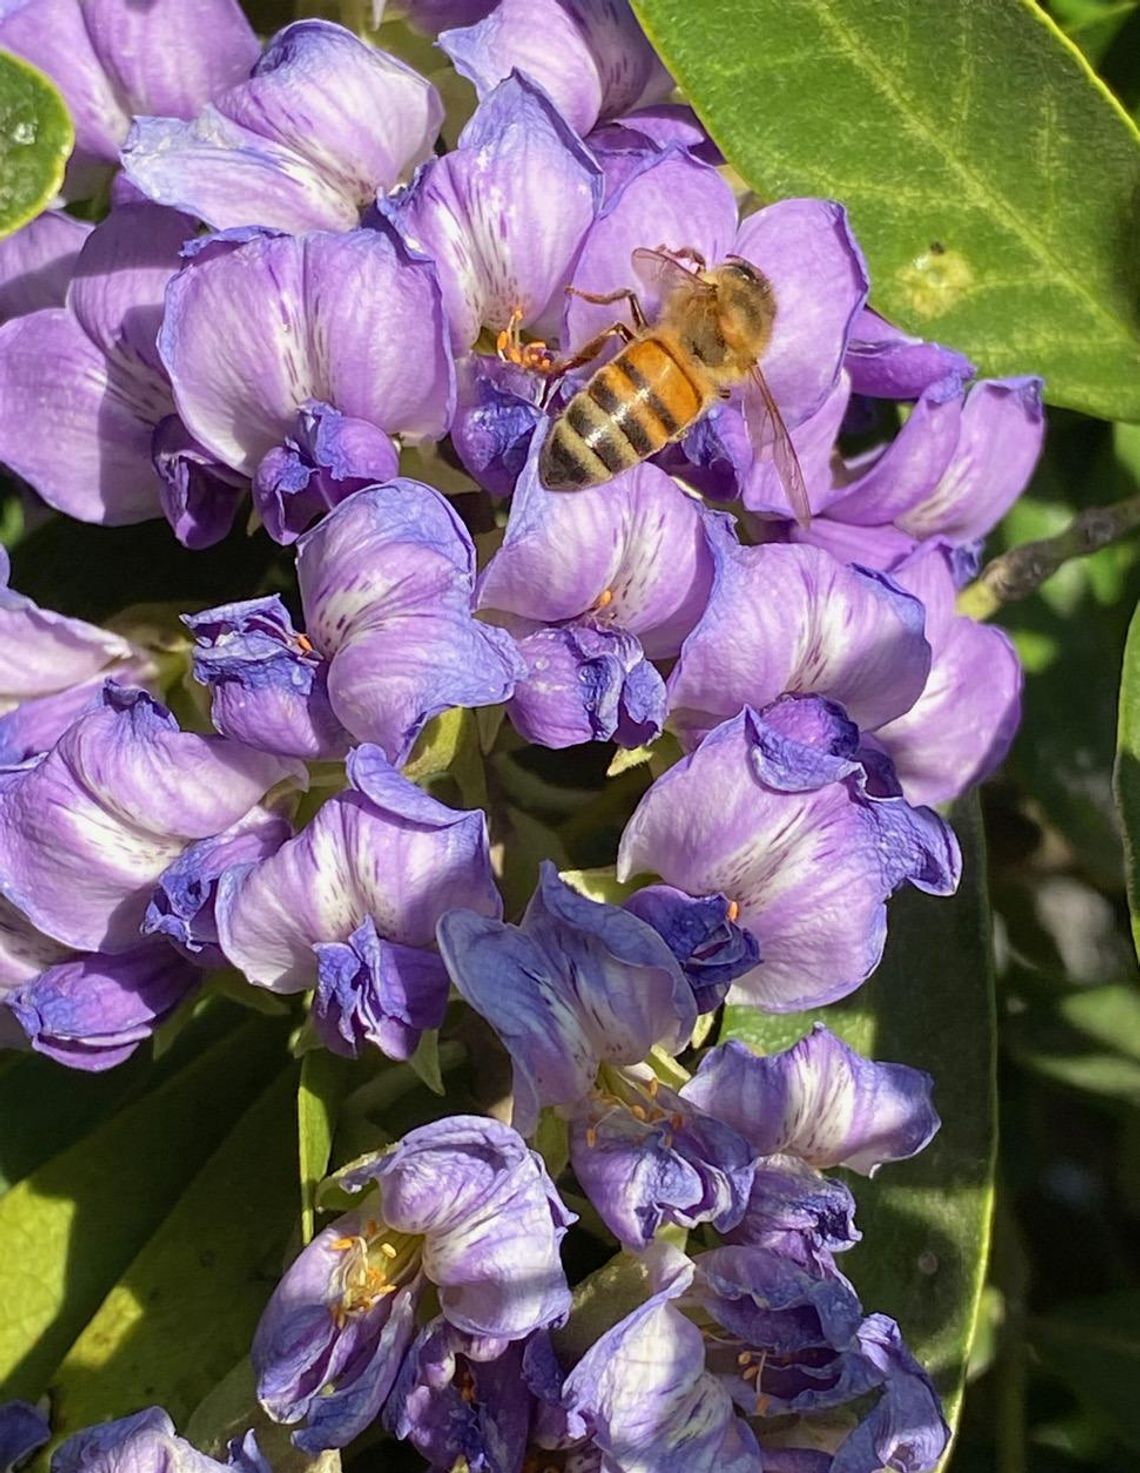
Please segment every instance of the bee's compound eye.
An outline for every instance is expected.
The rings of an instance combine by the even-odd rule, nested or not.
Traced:
[[[761,273],[749,262],[740,256],[729,256],[727,260],[726,269],[751,284],[758,284],[762,279]]]

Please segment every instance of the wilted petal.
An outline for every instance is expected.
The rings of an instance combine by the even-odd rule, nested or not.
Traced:
[[[573,1218],[562,1205],[538,1154],[530,1150],[516,1131],[490,1118],[458,1115],[411,1130],[389,1153],[337,1177],[349,1191],[378,1181],[385,1223],[398,1232],[423,1236],[423,1270],[438,1289],[441,1309],[448,1323],[467,1334],[514,1340],[544,1326],[562,1322],[570,1308],[570,1296],[559,1258],[559,1244]]]
[[[315,943],[347,940],[367,916],[371,916],[380,935],[403,946],[430,947],[438,918],[460,904],[485,915],[501,915],[501,903],[491,872],[484,814],[447,809],[398,774],[375,748],[359,747],[349,758],[350,791],[329,798],[306,827],[269,859],[243,871],[230,871],[222,880],[218,903],[218,927],[224,952],[254,984],[286,993],[314,987],[318,973]]]
[[[1039,456],[1044,434],[1041,379],[1028,377],[980,381],[969,391],[962,414],[959,441],[953,457],[933,493],[898,519],[901,528],[918,539],[939,536],[960,544],[987,535],[1026,486]]]
[[[459,910],[442,916],[437,939],[452,980],[465,999],[496,1029],[514,1063],[514,1118],[518,1128],[529,1135],[544,1104],[576,1104],[591,1088],[601,1063],[638,1064],[655,1043],[675,1052],[689,1039],[697,1014],[692,992],[667,946],[651,927],[616,907],[587,900],[562,883],[550,862],[543,862],[539,884],[519,928]]]
[[[737,904],[739,923],[755,934],[761,947],[762,964],[736,982],[731,995],[779,1012],[819,1004],[853,991],[878,963],[885,937],[885,900],[903,879],[945,892],[956,885],[960,859],[952,834],[930,810],[911,809],[902,798],[871,799],[851,758],[830,750],[827,723],[816,734],[801,723],[798,728],[807,743],[770,726],[748,710],[712,731],[695,752],[656,780],[628,823],[619,848],[618,877],[650,873],[694,896],[722,893]],[[817,698],[800,698],[805,710]]]
[[[43,308],[63,306],[78,255],[93,226],[58,209],[49,209],[0,242],[0,323]],[[0,39],[3,35],[3,24],[0,20]]]
[[[920,696],[930,671],[931,649],[923,635],[923,605],[884,576],[844,565],[817,548],[773,544],[745,547],[725,538],[717,547],[716,574],[706,610],[685,643],[669,681],[670,723],[688,749],[696,745],[712,728],[747,705],[759,710],[785,693],[818,694],[840,704],[857,725],[872,730],[908,710]]]
[[[891,758],[904,791],[911,802],[931,804],[948,801],[991,774],[1004,759],[1019,724],[1022,671],[1017,652],[1004,631],[954,613],[955,584],[951,559],[944,548],[927,544],[893,572],[892,579],[922,599],[927,610],[928,632],[933,652],[932,668],[921,697],[910,710],[875,733],[874,740]]]
[[[862,1236],[854,1225],[855,1201],[846,1185],[815,1170],[795,1155],[762,1157],[755,1165],[752,1190],[744,1213],[737,1225],[722,1235],[727,1243],[757,1245],[772,1249],[792,1259],[805,1268],[826,1264],[828,1255],[850,1249]]]
[[[676,146],[648,159],[644,168],[629,179],[588,232],[573,271],[573,284],[581,290],[600,295],[626,286],[637,293],[650,320],[659,309],[660,300],[637,275],[632,264],[632,252],[638,248],[664,246],[673,249],[689,247],[699,250],[711,264],[721,261],[733,248],[737,219],[736,203],[730,188],[717,171]],[[621,303],[600,306],[573,295],[566,304],[562,345],[575,349],[618,320],[628,320],[628,312]]]
[[[940,1124],[931,1102],[932,1080],[928,1074],[900,1064],[884,1064],[864,1059],[821,1023],[796,1044],[781,1053],[760,1057],[733,1039],[713,1050],[703,1059],[696,1076],[682,1090],[683,1097],[741,1131],[761,1155],[791,1154],[819,1168],[842,1165],[870,1176],[884,1162],[906,1159],[924,1149]]]
[[[436,260],[456,352],[473,345],[482,327],[505,329],[517,308],[523,328],[550,316],[555,325],[571,261],[600,204],[603,181],[595,161],[538,88],[516,74],[495,87],[463,130],[456,149],[426,166],[408,190],[385,205],[385,212],[411,244]]]
[[[107,685],[103,705],[81,716],[41,761],[4,775],[0,788],[0,891],[45,933],[76,949],[124,951],[134,945],[153,884],[188,842],[221,832],[245,813],[277,782],[298,772],[294,765],[226,740],[180,732],[171,715],[144,693]]]
[[[215,911],[218,883],[223,872],[232,866],[252,864],[277,851],[292,835],[291,825],[280,815],[258,805],[217,836],[192,843],[159,878],[142,923],[143,934],[163,934],[201,967],[224,967],[228,963],[219,945]]]
[[[650,1250],[656,1292],[599,1339],[567,1376],[564,1393],[568,1405],[587,1422],[610,1465],[624,1473],[760,1473],[760,1455],[749,1427],[737,1418],[730,1397],[715,1377],[706,1372],[702,1332],[669,1303],[689,1286],[693,1265],[676,1250],[662,1243]]]
[[[443,1023],[449,987],[446,970],[438,954],[423,948],[403,946],[379,937],[372,916],[367,916],[346,942],[317,942],[318,977],[311,1015],[324,1045],[336,1053],[356,1058],[365,1043],[372,1043],[393,1059],[410,1058],[424,1029],[437,1028]]]
[[[85,955],[53,965],[28,984],[5,996],[6,1003],[26,1033],[33,1049],[63,1064],[88,1071],[102,1071],[123,1062],[149,1036],[199,982],[200,972],[164,942],[145,944],[117,955]]]
[[[297,412],[314,399],[391,434],[440,435],[446,427],[453,398],[453,373],[433,266],[411,257],[383,231],[360,230],[341,235],[315,233],[300,237],[259,235],[220,254],[199,256],[170,283],[159,346],[183,420],[199,442],[231,467],[251,476],[265,454],[293,434]],[[415,343],[415,353],[392,354],[392,343]]]
[[[787,423],[799,424],[821,405],[837,381],[853,326],[865,304],[869,283],[866,266],[843,207],[831,201],[819,199],[790,199],[771,204],[742,221],[733,250],[758,266],[772,283],[777,310],[772,339],[762,359],[763,373]]]
[[[517,683],[508,705],[508,714],[516,730],[527,740],[555,749],[591,741],[615,740],[621,746],[634,749],[659,737],[667,714],[665,684],[635,638],[621,630],[595,627],[589,620],[562,626],[542,628],[518,640],[518,651],[526,664],[526,675]]]
[[[974,377],[974,365],[963,355],[937,343],[909,336],[869,309],[863,309],[853,325],[844,365],[851,377],[853,393],[889,399],[917,399],[940,380],[953,376],[963,381]]]
[[[897,1324],[884,1315],[869,1315],[859,1332],[859,1347],[884,1378],[884,1390],[874,1409],[841,1444],[830,1466],[830,1473],[874,1473],[881,1468],[894,1468],[900,1473],[923,1473],[937,1466],[950,1440],[950,1431],[944,1419],[938,1397],[927,1375],[903,1342]]]
[[[331,711],[327,687],[328,666],[304,636],[298,635],[279,596],[272,595],[183,616],[183,621],[197,640],[192,662],[195,679],[211,689],[211,718],[218,731],[261,751],[309,759],[333,759],[344,755],[350,738]]]

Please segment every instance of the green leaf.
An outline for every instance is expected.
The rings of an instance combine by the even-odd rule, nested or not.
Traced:
[[[1003,1030],[1003,1044],[1019,1063],[1048,1079],[1102,1097],[1140,1106],[1140,991],[1129,985],[1086,987],[1060,992],[1017,989],[1015,981],[1011,1001],[1016,1005]],[[1022,984],[1029,984],[1032,978],[1021,976]]]
[[[39,214],[58,193],[74,140],[72,123],[63,99],[49,79],[22,59],[0,51],[0,236],[11,234]]]
[[[1140,1450],[1140,1404],[1135,1393],[1140,1366],[1140,1293],[1132,1290],[1072,1303],[1030,1323],[1030,1338],[1046,1369],[1070,1387],[1082,1402],[1119,1439],[1131,1448]]]
[[[748,184],[764,196],[825,195],[845,203],[870,264],[875,306],[902,326],[965,350],[986,375],[1041,373],[1051,401],[1109,418],[1140,419],[1140,327],[1137,315],[1137,230],[1140,219],[1140,133],[1076,48],[1031,0],[701,0],[634,0],[647,32],[711,133]]]
[[[1134,944],[1140,956],[1140,605],[1132,617],[1126,642],[1120,691],[1117,751],[1114,773],[1114,789],[1123,829],[1125,849],[1125,873]]]
[[[232,1118],[243,1110],[277,1068],[284,1053],[282,1029],[258,1020],[236,1029],[170,1078],[25,1178],[0,1199],[0,1239],[6,1247],[0,1265],[0,1396],[39,1397],[68,1347],[121,1274],[168,1213],[187,1182],[223,1138]]]
[[[246,1352],[262,1310],[280,1274],[282,1251],[295,1220],[294,1068],[288,1068],[241,1117],[225,1116],[232,1129],[185,1191],[169,1215],[128,1268],[69,1351],[51,1383],[53,1430],[64,1436],[78,1428],[152,1404],[161,1404],[179,1425]]]
[[[722,1032],[768,1052],[791,1044],[818,1018],[865,1054],[925,1069],[935,1077],[934,1098],[944,1124],[932,1144],[916,1159],[884,1167],[874,1180],[852,1179],[864,1240],[843,1260],[867,1307],[896,1317],[914,1353],[935,1378],[951,1426],[956,1424],[985,1276],[990,1235],[995,1157],[995,1028],[989,910],[985,882],[985,848],[976,796],[956,806],[951,818],[963,847],[964,871],[959,893],[949,900],[908,890],[891,900],[887,954],[874,977],[846,1002],[804,1014],[776,1016],[741,1007],[727,1008]]]

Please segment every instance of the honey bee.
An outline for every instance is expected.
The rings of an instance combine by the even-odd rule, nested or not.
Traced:
[[[541,345],[529,345],[516,357],[553,379],[595,358],[611,335],[621,337],[623,345],[615,357],[597,369],[554,419],[540,452],[539,475],[547,489],[572,491],[600,485],[676,441],[716,403],[744,384],[744,412],[753,448],[759,454],[769,450],[796,519],[803,524],[811,518],[804,478],[787,430],[759,366],[770,343],[777,309],[771,283],[757,267],[735,255],[710,270],[701,254],[690,249],[672,252],[662,248],[634,250],[632,263],[642,281],[660,294],[660,313],[650,323],[635,292],[626,288],[603,296],[567,289],[596,304],[628,300],[633,327],[618,321],[566,361],[542,360]]]

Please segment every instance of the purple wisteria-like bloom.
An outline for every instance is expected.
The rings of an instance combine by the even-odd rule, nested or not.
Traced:
[[[49,75],[62,91],[75,126],[76,141],[64,185],[69,198],[92,195],[117,161],[133,114],[159,112],[182,118],[191,117],[201,105],[244,76],[258,57],[258,41],[237,0],[152,0],[143,6],[115,0],[6,0],[0,8],[0,46],[26,58]]]
[[[193,842],[222,832],[259,802],[269,788],[288,778],[304,779],[297,765],[216,737],[181,732],[171,715],[144,692],[107,684],[100,706],[81,715],[42,758],[0,774],[0,893],[34,925],[61,944],[80,950],[122,952],[135,946],[152,889],[162,872]]]
[[[515,69],[542,87],[578,134],[586,135],[600,118],[613,118],[647,103],[666,100],[673,83],[645,37],[625,0],[499,0],[487,16],[468,26],[444,31],[438,41],[461,75],[472,81],[481,99]]]
[[[261,862],[231,867],[222,875],[216,915],[222,950],[254,985],[285,993],[315,988],[314,1018],[325,1046],[353,1056],[366,1041],[401,1059],[412,1054],[423,1029],[440,1025],[447,999],[448,976],[433,946],[436,923],[445,912],[458,905],[492,918],[501,914],[501,902],[492,877],[484,815],[448,809],[399,775],[373,746],[354,749],[348,761],[349,789],[329,799],[299,834]]]
[[[185,618],[197,639],[195,677],[212,687],[212,717],[220,730],[253,746],[283,754],[325,758],[342,756],[350,739],[377,743],[393,763],[404,763],[426,721],[447,709],[495,704],[509,697],[524,668],[508,635],[473,618],[475,550],[464,524],[443,496],[421,483],[399,480],[355,494],[297,543],[297,571],[307,633],[298,634],[280,600],[270,597],[222,607]]]
[[[457,355],[473,345],[484,326],[498,332],[509,325],[555,331],[562,308],[562,293],[574,256],[601,203],[602,177],[592,156],[539,88],[522,76],[512,75],[490,92],[463,131],[454,150],[424,166],[408,189],[384,203],[384,212],[411,245],[435,260]]]
[[[199,1452],[188,1441],[177,1435],[170,1417],[159,1408],[153,1407],[136,1414],[94,1426],[74,1434],[61,1443],[52,1456],[50,1473],[127,1473],[143,1469],[164,1473],[225,1473],[229,1469],[241,1473],[270,1473],[269,1466],[260,1453],[253,1432],[231,1442],[224,1464]]]
[[[932,810],[912,807],[858,757],[858,731],[835,706],[818,697],[785,697],[761,715],[748,708],[710,733],[696,751],[658,778],[633,814],[619,845],[618,878],[650,873],[693,896],[723,894],[736,904],[739,921],[760,941],[761,965],[734,983],[731,996],[778,1012],[817,1005],[852,992],[878,964],[886,937],[886,898],[904,882],[936,894],[952,893],[957,885],[961,858],[952,832]]]
[[[565,1319],[571,1303],[557,1248],[573,1217],[564,1209],[540,1159],[512,1129],[482,1117],[456,1116],[414,1129],[391,1151],[356,1164],[337,1178],[349,1191],[370,1191],[360,1208],[331,1224],[305,1249],[276,1289],[259,1326],[252,1351],[262,1405],[277,1421],[307,1423],[293,1438],[307,1452],[344,1445],[380,1413],[414,1332],[417,1310],[429,1286],[434,1286],[444,1321],[464,1338],[467,1352],[475,1360],[492,1360],[512,1342]]]
[[[254,480],[254,499],[272,532],[291,541],[300,527],[287,502],[302,493],[318,498],[303,511],[300,526],[328,496],[328,481],[360,483],[390,463],[378,435],[439,438],[446,430],[454,403],[454,374],[434,266],[411,256],[388,231],[367,229],[338,234],[315,232],[298,237],[259,233],[220,242],[195,256],[169,285],[158,345],[182,420],[201,445],[224,466]],[[398,344],[415,344],[414,353],[392,351]]]
[[[121,154],[126,175],[144,196],[195,215],[218,230],[254,224],[293,232],[354,229],[373,201],[430,154],[444,113],[435,88],[400,60],[374,48],[343,27],[320,20],[303,20],[287,27],[272,38],[248,78],[218,94],[189,122],[177,120],[187,115],[137,117]],[[135,112],[161,112],[153,106]]]

